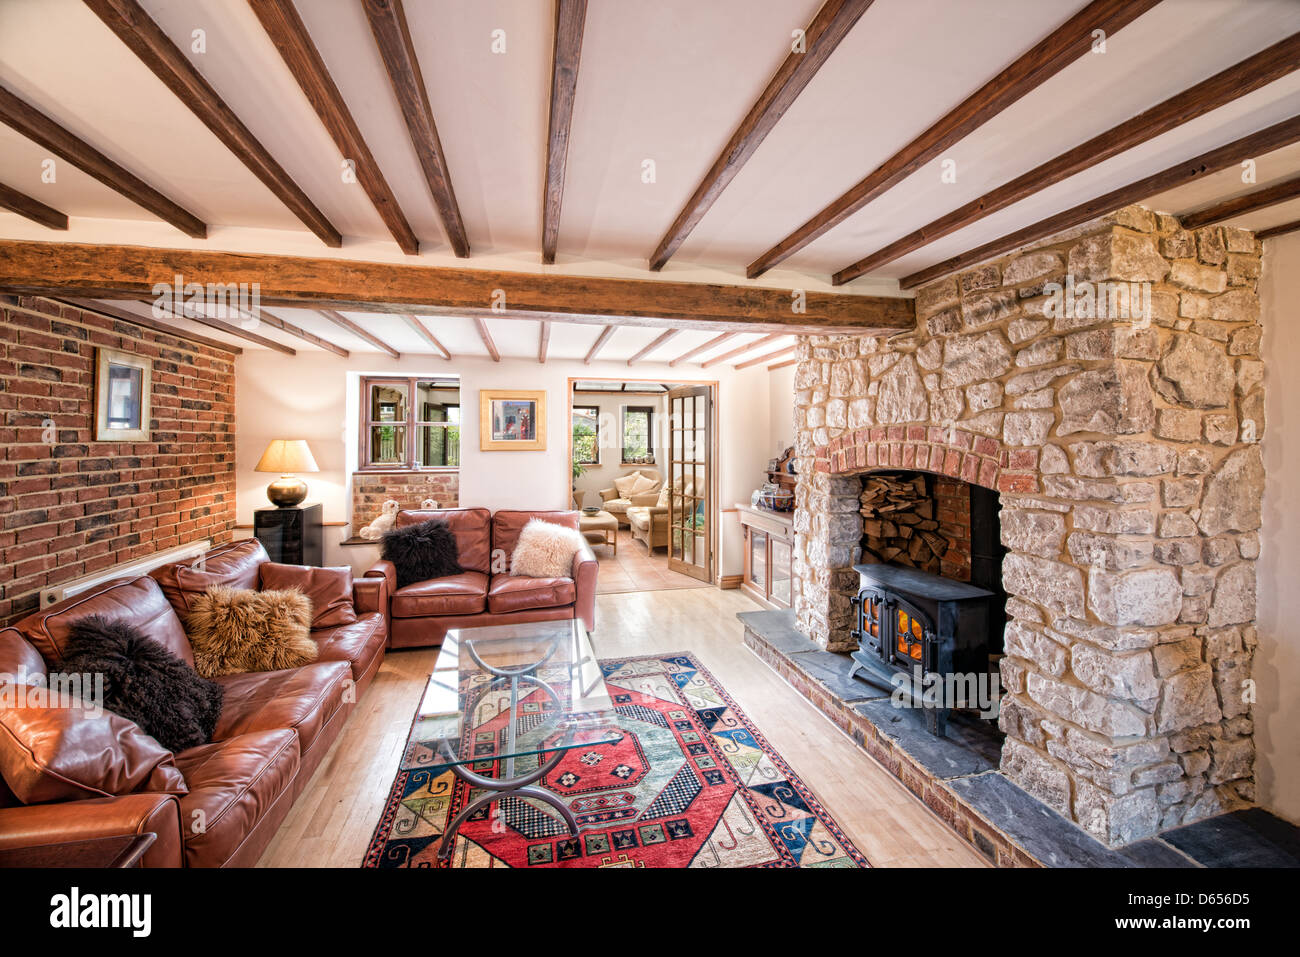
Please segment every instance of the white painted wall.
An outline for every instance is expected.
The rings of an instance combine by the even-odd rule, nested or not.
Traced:
[[[293,359],[265,350],[247,349],[236,363],[236,451],[237,517],[239,524],[252,524],[254,508],[266,505],[265,486],[275,477],[252,471],[268,441],[281,437],[306,438],[322,471],[304,477],[310,487],[309,500],[323,503],[325,522],[349,522],[350,474],[355,466],[360,376],[368,374],[460,374],[463,413],[460,505],[492,508],[550,509],[570,507],[571,468],[568,461],[568,378],[625,378],[629,371],[626,363],[583,363],[579,360],[506,360],[496,363],[487,358],[457,358],[450,362],[427,356],[404,356],[400,361],[370,353],[345,359],[304,347]],[[773,453],[770,431],[769,373],[761,367],[740,371],[716,366],[706,370],[647,363],[636,367],[637,375],[646,379],[718,381],[719,387],[719,507],[723,510],[749,498]],[[480,389],[543,389],[547,391],[548,449],[537,452],[483,452],[479,450],[479,393]],[[378,555],[378,546],[339,546],[345,529],[327,527],[325,562],[365,570]],[[741,531],[735,512],[721,512],[719,574],[738,575],[742,568]]]
[[[1257,750],[1257,772],[1260,802],[1292,822],[1300,823],[1300,636],[1300,588],[1295,587],[1300,567],[1300,398],[1300,278],[1300,232],[1266,240],[1260,289],[1264,330],[1262,353],[1265,368],[1266,426],[1262,442],[1266,474],[1260,559],[1257,564],[1259,645],[1254,660],[1254,676],[1259,692],[1254,711]]]
[[[771,440],[769,451],[772,456],[776,456],[794,444],[794,426],[793,422],[794,404],[794,380],[795,366],[788,366],[769,373],[769,433]]]

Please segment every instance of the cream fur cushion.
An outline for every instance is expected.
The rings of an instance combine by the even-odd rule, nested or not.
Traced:
[[[656,507],[669,507],[669,488],[665,485],[660,491],[658,499],[656,503]]]
[[[512,555],[510,570],[512,576],[543,578],[565,578],[571,576],[574,555],[584,544],[585,540],[579,531],[533,517],[521,530]]]

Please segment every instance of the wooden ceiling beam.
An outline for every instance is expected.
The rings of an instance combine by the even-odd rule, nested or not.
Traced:
[[[244,313],[250,317],[317,347],[343,358],[351,356],[349,350],[322,338],[276,315],[265,309],[259,309],[258,313]]]
[[[844,284],[1024,199],[1258,89],[1300,68],[1300,32],[1238,63],[1036,167],[833,274],[833,283]]]
[[[418,255],[418,241],[358,127],[347,105],[291,0],[248,0],[250,6],[345,160],[354,163],[356,178],[402,251],[409,255]]]
[[[546,360],[551,330],[549,320],[542,320],[539,324],[539,336],[538,359],[539,364],[544,364]]]
[[[602,330],[586,355],[584,359],[584,364],[591,364],[599,352],[605,345],[612,335],[616,327],[613,325],[607,325]]]
[[[1255,233],[1256,238],[1260,240],[1268,239],[1300,230],[1300,220],[1297,220],[1261,230]]]
[[[905,277],[899,282],[903,289],[912,289],[946,275],[1110,213],[1125,206],[1197,180],[1300,140],[1300,114],[1289,119],[1231,142],[1040,221]]]
[[[309,229],[327,246],[338,249],[343,244],[340,233],[258,140],[184,54],[135,0],[83,0],[86,4],[118,37],[225,146]]]
[[[163,310],[165,318],[191,321],[284,354],[292,356],[297,354],[296,350],[292,347],[231,322],[195,311],[187,310],[182,314],[178,314],[171,310]],[[154,307],[153,300],[142,299],[138,301]]]
[[[795,364],[798,360],[794,358],[790,358],[782,361],[771,364],[767,368],[769,372],[790,366]]]
[[[1300,196],[1300,177],[1295,177],[1213,205],[1202,210],[1178,217],[1185,229],[1196,229],[1285,202]]]
[[[401,318],[426,342],[436,350],[445,360],[449,360],[453,357],[446,348],[427,328],[416,316],[408,314],[402,314]]]
[[[360,338],[395,359],[400,359],[401,355],[398,351],[350,319],[331,309],[318,309],[317,312],[326,319],[343,329]]]
[[[587,0],[556,0],[556,8],[546,162],[546,178],[543,207],[542,262],[553,265],[556,256],[571,123],[573,114],[587,5]]]
[[[676,357],[668,362],[669,367],[673,367],[708,351],[732,339],[740,333],[734,332],[726,332],[712,338],[700,345]]]
[[[414,149],[423,171],[427,185],[454,254],[462,259],[470,256],[470,248],[465,227],[454,192],[449,171],[434,119],[426,87],[412,41],[401,0],[361,0]]]
[[[1102,30],[1107,38],[1157,4],[1160,0],[1093,0],[961,103],[822,210],[751,263],[747,269],[748,278],[757,277],[817,239],[931,161],[1092,49],[1094,31]]]
[[[69,227],[67,215],[23,193],[0,182],[0,206],[39,224],[55,230],[65,230]]]
[[[501,356],[484,319],[480,317],[475,317],[474,320],[478,334],[488,354],[494,362],[501,362]]]
[[[773,362],[794,352],[796,347],[792,345],[784,347],[750,359],[734,364],[733,369],[740,370],[762,364]]]
[[[682,331],[679,329],[668,329],[639,351],[627,360],[627,364],[630,366],[641,360],[678,335]]]
[[[699,363],[702,368],[708,368],[713,365],[724,363],[738,356],[751,352],[783,337],[783,333],[774,333],[765,336]]]
[[[178,271],[188,283],[257,283],[262,306],[468,317],[558,321],[762,333],[882,335],[916,327],[912,299],[843,293],[806,291],[795,313],[789,289],[659,280],[617,279],[335,259],[223,252],[205,249],[174,249],[0,240],[0,289],[29,294],[113,299],[149,297],[155,284],[172,284]],[[503,292],[507,309],[499,308]]]
[[[762,143],[766,137],[874,0],[827,0],[804,32],[804,50],[790,52],[727,142],[650,257],[649,268],[657,272],[663,267]]]
[[[24,136],[49,150],[57,156],[193,238],[206,239],[206,224],[82,139],[4,88],[0,86],[0,120]]]
[[[74,308],[116,321],[132,323],[154,331],[237,355],[242,354],[243,350],[240,346],[207,337],[113,306],[87,299],[67,298],[63,299],[47,298],[49,302]]]

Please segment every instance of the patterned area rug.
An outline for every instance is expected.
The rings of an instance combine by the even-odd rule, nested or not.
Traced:
[[[450,862],[455,867],[868,867],[868,862],[708,671],[688,653],[600,662],[610,694],[622,719],[625,738],[616,744],[572,751],[540,783],[565,801],[583,827],[575,839],[555,812],[543,803],[510,797],[480,809],[461,827]],[[437,845],[448,822],[480,792],[448,770],[439,774],[416,768],[399,772],[363,863],[363,867],[437,867]],[[412,739],[406,753],[428,749]]]

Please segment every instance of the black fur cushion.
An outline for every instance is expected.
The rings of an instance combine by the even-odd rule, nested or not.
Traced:
[[[104,708],[134,722],[167,749],[177,752],[209,742],[222,710],[224,687],[202,677],[182,660],[128,622],[110,620],[100,616],[89,616],[73,624],[62,669],[66,672],[104,674]]]
[[[418,582],[458,574],[463,571],[458,562],[458,552],[455,538],[445,521],[436,519],[395,529],[385,534],[382,541],[382,558],[394,563],[398,588]]]

